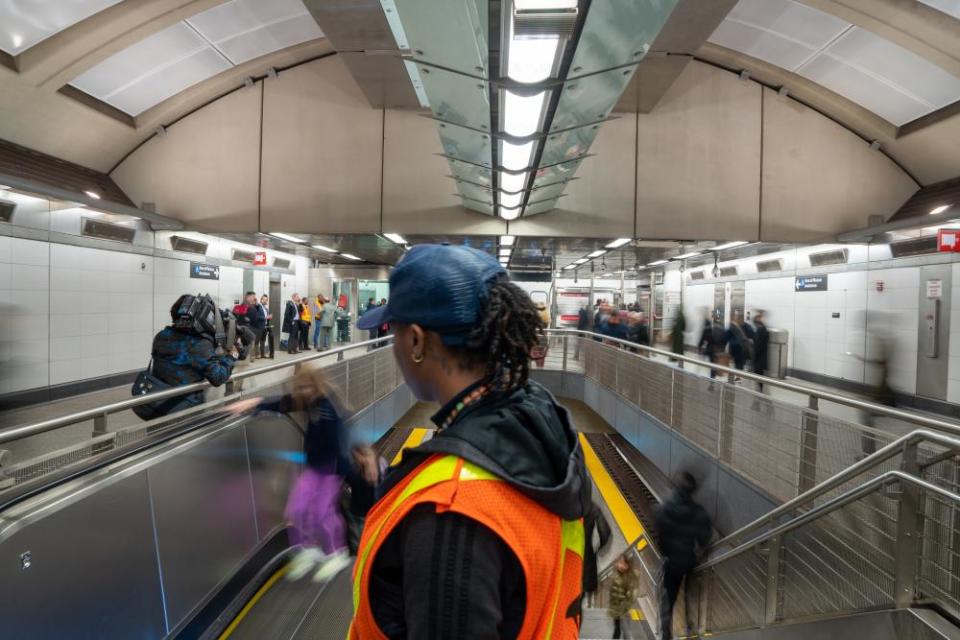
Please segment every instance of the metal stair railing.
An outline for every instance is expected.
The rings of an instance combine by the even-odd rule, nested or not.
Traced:
[[[883,429],[861,424],[865,415],[904,422],[900,432],[923,429],[960,438],[960,423],[881,405],[861,399],[708,363],[696,358],[583,331],[559,329],[548,331],[550,345],[545,362],[545,368],[580,374],[663,424],[666,428],[779,501],[786,503],[896,440],[898,436]],[[931,470],[931,479],[952,486],[960,485],[960,475],[953,472],[954,460]],[[856,410],[855,418],[848,419],[820,410],[824,401]],[[735,378],[762,384],[765,390],[779,389],[778,398],[729,381]],[[940,454],[936,447],[920,450],[921,465]],[[702,373],[713,369],[722,378],[712,379]]]
[[[714,543],[710,558],[696,569],[694,578],[686,588],[687,596],[678,603],[674,624],[676,633],[703,635],[874,609],[932,604],[955,616],[960,616],[960,527],[960,497],[956,492],[921,477],[927,467],[951,460],[960,454],[960,440],[920,429],[906,435],[812,489]],[[655,602],[661,557],[648,537],[648,546],[640,551],[632,543],[627,551],[640,566],[641,588],[638,597],[648,596]],[[901,469],[883,471],[854,487],[838,492],[839,488],[883,466],[902,455]],[[942,449],[937,459],[922,466],[918,461],[918,451],[932,443]],[[601,583],[605,589],[614,568],[612,563],[601,572]]]
[[[221,408],[242,398],[244,393],[241,382],[288,370],[290,375],[269,382],[278,385],[288,381],[298,367],[320,361],[321,368],[348,408],[359,410],[384,397],[403,383],[394,359],[392,345],[393,336],[387,336],[296,358],[236,373],[225,384],[223,397],[211,399],[203,404],[153,420],[114,430],[108,430],[109,417],[142,404],[213,388],[208,382],[194,383],[35,423],[0,430],[0,445],[48,433],[93,420],[93,432],[89,438],[67,444],[61,448],[26,460],[8,460],[0,469],[0,490],[5,490],[91,458],[135,444],[173,428],[185,419]],[[361,355],[345,358],[347,352],[363,350]],[[374,344],[383,347],[369,350]],[[262,388],[252,392],[262,393]]]

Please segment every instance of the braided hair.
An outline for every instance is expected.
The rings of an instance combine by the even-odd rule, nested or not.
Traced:
[[[488,298],[480,320],[468,336],[465,346],[456,350],[464,366],[485,366],[485,382],[493,389],[507,391],[524,386],[529,378],[531,351],[537,344],[545,326],[533,302],[523,290],[509,280],[506,275],[500,275],[492,282],[488,290]]]

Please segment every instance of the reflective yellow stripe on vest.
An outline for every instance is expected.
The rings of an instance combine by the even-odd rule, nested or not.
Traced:
[[[360,585],[369,554],[383,527],[389,519],[390,515],[398,509],[404,501],[414,494],[441,483],[453,479],[455,471],[460,459],[451,455],[438,459],[419,472],[410,482],[401,494],[394,500],[386,517],[381,520],[381,524],[377,531],[372,535],[369,542],[360,554],[357,561],[358,565],[353,588],[353,601],[355,612],[359,606],[360,594]],[[460,481],[490,480],[497,481],[503,481],[483,468],[464,461],[459,476]]]

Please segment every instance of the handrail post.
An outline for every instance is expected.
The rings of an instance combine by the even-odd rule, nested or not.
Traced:
[[[811,394],[808,401],[808,410],[802,413],[801,422],[801,435],[799,445],[800,449],[798,457],[799,462],[798,469],[797,496],[812,488],[817,484],[816,480],[818,437],[818,423],[819,399]]]
[[[562,371],[566,372],[568,368],[568,335],[564,334],[562,337]]]
[[[779,535],[770,539],[768,552],[767,565],[766,597],[764,623],[770,625],[777,622],[779,614],[782,559],[783,551],[783,535]]]
[[[108,413],[104,412],[94,417],[93,431],[92,436],[95,437],[105,435],[108,429]]]
[[[898,509],[895,568],[894,579],[894,603],[897,608],[911,607],[915,599],[919,564],[919,554],[923,531],[923,520],[921,516],[923,494],[921,487],[914,484],[901,482]],[[917,442],[904,444],[902,470],[905,473],[919,477],[918,448]]]
[[[718,456],[720,460],[729,464],[733,463],[735,403],[736,399],[735,388],[726,383],[720,382],[720,406],[718,432]],[[734,393],[732,401],[728,401],[728,394],[732,392]]]

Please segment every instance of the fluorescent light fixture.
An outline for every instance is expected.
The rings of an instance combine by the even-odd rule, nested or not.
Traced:
[[[505,265],[509,263],[510,259],[509,257],[500,257],[499,261],[500,263]]]
[[[23,43],[23,37],[19,34],[11,34],[12,44],[15,50],[20,47]]]
[[[522,191],[526,184],[528,175],[526,172],[522,173],[512,173],[501,171],[499,175],[499,188],[504,191],[513,192]]]
[[[312,245],[313,248],[324,252],[336,254],[338,250],[322,245]]]
[[[937,207],[930,211],[930,215],[933,215],[941,213],[949,209],[951,205],[942,205]]]
[[[546,38],[512,38],[509,44],[508,55],[508,77],[518,82],[527,84],[543,81],[551,76],[559,47],[560,37],[548,37]]]
[[[569,10],[578,8],[578,0],[514,0],[514,8],[518,11]]]
[[[606,248],[611,249],[615,249],[623,246],[629,243],[632,240],[629,238],[620,238],[613,241],[606,245]]]
[[[505,141],[501,141],[500,150],[500,164],[505,168],[509,170],[516,171],[527,168],[530,164],[534,148],[534,140],[523,144],[515,144]]]
[[[685,259],[699,255],[702,252],[696,251],[676,256],[672,259],[680,260]]]
[[[575,269],[578,265],[579,264],[573,263],[562,268],[565,270]]]
[[[500,194],[500,206],[508,208],[516,208],[520,206],[524,194],[522,193],[509,194],[503,193]]]
[[[589,261],[587,258],[581,258],[575,261],[574,260],[574,264],[581,265],[579,264],[583,264]]]
[[[502,258],[502,256],[507,256],[511,255],[512,251],[512,249],[511,248],[501,247],[499,250],[499,254]]]
[[[616,274],[610,273],[606,273],[601,276],[601,277],[606,278],[612,277]]]
[[[586,257],[590,258],[594,258],[599,257],[607,252],[604,250],[597,250],[592,252]]]
[[[528,136],[538,131],[547,95],[546,91],[530,96],[521,96],[505,89],[504,100],[503,130],[508,134],[519,137]]]
[[[98,193],[90,190],[83,191],[88,197],[99,200],[101,197]]]
[[[520,208],[510,208],[500,207],[499,212],[501,218],[508,221],[513,220],[519,217],[520,212]]]
[[[342,253],[341,256],[350,260],[357,261],[361,261],[362,259],[354,255],[346,253]]]
[[[652,267],[661,265],[665,264],[669,262],[669,260],[664,259],[662,260],[658,260],[647,264],[648,267]]]
[[[500,237],[500,242],[501,246],[513,246],[515,241],[515,236],[511,235],[504,235]]]
[[[404,245],[408,243],[400,234],[394,233],[386,233],[383,234],[385,238],[394,243],[400,245]]]
[[[748,241],[732,241],[712,248],[711,251],[719,251],[736,247],[748,244]]]
[[[269,232],[269,235],[285,240],[290,242],[303,244],[307,242],[306,239],[291,235],[279,232]]]

